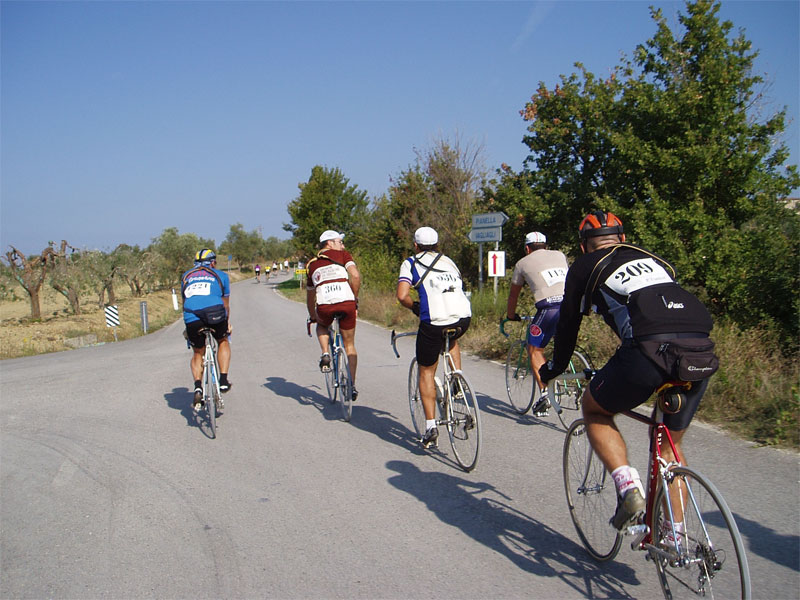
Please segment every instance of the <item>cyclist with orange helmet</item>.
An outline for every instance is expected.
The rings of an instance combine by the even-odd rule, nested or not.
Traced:
[[[553,359],[540,368],[540,378],[547,382],[565,370],[574,349],[582,318],[594,309],[620,338],[621,344],[609,361],[595,375],[584,393],[582,404],[587,433],[592,447],[614,478],[618,494],[618,505],[611,522],[616,529],[623,529],[636,520],[645,510],[644,491],[639,475],[629,464],[625,442],[614,422],[614,414],[643,404],[662,384],[679,378],[658,362],[651,349],[655,343],[656,353],[665,351],[669,347],[713,345],[707,337],[712,328],[712,319],[706,307],[694,296],[676,283],[674,268],[666,261],[642,248],[626,243],[622,221],[613,213],[596,210],[587,215],[579,226],[581,254],[569,268],[555,336]],[[702,371],[686,395],[686,406],[676,414],[665,416],[665,423],[670,430],[681,461],[685,461],[680,442],[696,411],[714,368]],[[667,461],[672,459],[670,448],[667,444],[661,449]]]
[[[194,396],[193,407],[195,411],[201,409],[203,396],[202,383],[203,359],[205,344],[205,336],[200,331],[206,327],[211,329],[218,344],[218,358],[220,373],[220,392],[228,392],[232,384],[228,380],[231,353],[228,337],[231,332],[230,318],[230,281],[226,272],[216,269],[216,255],[212,250],[205,248],[196,253],[193,268],[182,274],[181,287],[183,302],[183,313],[187,338],[193,350],[190,366],[194,382]]]

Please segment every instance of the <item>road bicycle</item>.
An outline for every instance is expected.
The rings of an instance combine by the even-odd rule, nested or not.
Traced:
[[[656,392],[657,399],[650,417],[631,411],[621,413],[649,426],[650,450],[645,513],[640,520],[622,531],[614,529],[607,519],[615,512],[617,497],[614,481],[591,448],[583,419],[576,420],[568,430],[563,449],[563,474],[568,507],[575,528],[587,552],[598,561],[612,560],[617,554],[625,536],[631,537],[631,549],[645,552],[648,560],[654,563],[663,594],[667,599],[704,597],[729,599],[750,597],[750,575],[743,542],[734,518],[720,492],[704,475],[676,461],[666,461],[660,447],[667,443],[676,457],[677,453],[669,430],[663,423],[664,413],[677,413],[685,399],[683,394],[692,385],[685,382],[668,382]],[[594,374],[588,370],[583,376],[589,378]]]
[[[511,406],[518,414],[523,415],[529,411],[539,396],[535,377],[531,371],[526,338],[533,316],[521,316],[521,321],[525,324],[517,338],[511,339],[505,363],[505,380],[507,393]],[[565,431],[580,409],[581,400],[586,384],[584,378],[570,378],[562,376],[583,372],[593,368],[587,354],[579,348],[576,348],[563,375],[551,380],[548,385],[547,398],[558,416]],[[500,333],[507,338],[511,337],[505,330],[505,324],[510,320],[503,317],[500,321]]]
[[[438,426],[442,425],[446,427],[453,452],[457,462],[465,471],[470,472],[476,467],[481,447],[481,426],[480,413],[472,386],[461,370],[456,368],[450,350],[450,340],[459,330],[452,328],[443,331],[443,346],[439,361],[441,376],[436,375],[435,379],[438,416],[436,420]],[[426,417],[419,389],[419,371],[416,357],[411,360],[408,378],[408,395],[410,412],[415,431],[420,442],[426,431]],[[410,332],[398,334],[392,329],[391,344],[396,356],[400,356],[396,346],[397,339],[407,336],[415,336],[418,332]]]
[[[339,320],[345,313],[335,313],[332,323],[329,327],[329,352],[331,359],[331,364],[329,369],[323,372],[325,377],[326,387],[330,402],[334,403],[339,400],[344,420],[350,422],[352,414],[352,405],[353,385],[349,365],[349,361],[344,347],[339,324]],[[307,323],[308,336],[311,336],[310,319]]]
[[[212,438],[216,439],[216,418],[224,409],[224,402],[220,391],[219,378],[219,370],[217,358],[217,342],[211,329],[205,327],[199,330],[205,337],[205,350],[203,358],[203,372],[202,377],[203,403]]]

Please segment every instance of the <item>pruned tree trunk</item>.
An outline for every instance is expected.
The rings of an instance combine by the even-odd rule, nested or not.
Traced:
[[[52,263],[55,253],[51,245],[44,249],[39,256],[34,256],[29,260],[12,245],[10,250],[6,252],[6,258],[15,278],[29,296],[31,311],[31,319],[36,320],[41,319],[40,291],[46,275]]]

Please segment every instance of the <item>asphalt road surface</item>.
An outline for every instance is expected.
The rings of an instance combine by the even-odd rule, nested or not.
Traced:
[[[233,285],[231,391],[214,440],[198,425],[191,411],[189,357],[180,322],[140,339],[0,363],[0,598],[661,598],[653,564],[624,545],[616,561],[598,565],[583,551],[566,509],[561,472],[562,433],[554,415],[543,420],[515,415],[507,403],[501,365],[465,356],[464,369],[477,392],[483,418],[483,449],[477,469],[467,474],[456,466],[445,435],[438,451],[424,452],[413,438],[406,397],[407,366],[414,352],[411,337],[400,341],[401,359],[394,358],[386,329],[359,321],[356,339],[360,359],[357,385],[361,394],[348,424],[341,420],[339,407],[328,403],[318,363],[318,343],[305,334],[305,305],[284,299],[274,291],[274,282],[256,284],[253,279]],[[696,423],[684,441],[691,464],[714,481],[728,501],[746,542],[755,599],[797,599],[800,594],[798,454],[757,447]],[[646,461],[646,431],[636,423],[622,419],[633,462],[642,472]]]

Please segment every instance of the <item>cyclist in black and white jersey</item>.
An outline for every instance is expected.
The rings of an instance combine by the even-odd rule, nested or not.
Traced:
[[[676,283],[674,268],[666,261],[642,248],[625,243],[622,222],[612,213],[594,211],[585,217],[579,226],[581,254],[568,270],[555,337],[553,359],[540,368],[541,381],[548,381],[565,371],[574,349],[582,318],[594,308],[620,339],[621,345],[605,366],[600,369],[587,387],[582,400],[587,433],[592,447],[614,478],[618,493],[618,506],[611,523],[620,530],[635,520],[645,510],[644,491],[638,472],[629,466],[625,442],[614,422],[614,414],[631,409],[645,402],[663,384],[675,378],[657,365],[645,349],[649,341],[664,345],[679,339],[707,338],[712,328],[712,319],[706,307],[694,296]],[[686,463],[681,448],[681,440],[696,411],[709,379],[694,381],[686,396],[686,406],[677,414],[665,416],[664,423],[669,428],[681,461]],[[672,460],[671,448],[666,443],[661,449],[666,460]]]
[[[461,368],[461,358],[458,340],[468,329],[471,317],[471,308],[469,300],[464,292],[461,274],[454,262],[438,250],[438,234],[432,227],[422,227],[416,230],[414,237],[415,254],[402,262],[396,293],[400,304],[412,310],[420,319],[416,343],[416,357],[419,368],[419,389],[426,416],[426,432],[421,442],[426,448],[436,444],[438,433],[435,417],[436,392],[434,379],[440,353],[443,348],[443,330],[456,329],[456,333],[451,336],[450,352],[457,370]],[[411,295],[412,286],[419,293],[419,301],[414,301]]]

